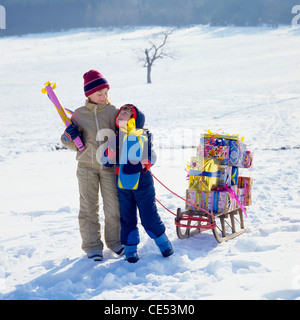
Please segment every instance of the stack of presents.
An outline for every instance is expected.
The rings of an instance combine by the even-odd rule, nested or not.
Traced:
[[[193,157],[188,165],[188,171],[189,187],[186,192],[186,196],[187,202],[186,209],[195,211],[200,210],[190,204],[193,204],[215,214],[229,212],[242,206],[251,206],[252,178],[241,175],[242,170],[251,168],[253,160],[253,153],[247,149],[243,139],[236,135],[213,134],[209,129],[207,134],[201,134],[200,143],[197,149],[197,155]]]

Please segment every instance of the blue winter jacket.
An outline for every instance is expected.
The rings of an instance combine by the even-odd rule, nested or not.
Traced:
[[[107,167],[111,167],[116,164],[116,172],[118,175],[119,169],[122,150],[122,145],[124,134],[116,125],[117,129],[115,139],[113,139],[109,142],[108,147],[105,152],[101,160],[102,164]],[[149,130],[144,128],[145,121],[145,117],[143,113],[136,107],[132,105],[125,105],[131,107],[134,112],[135,121],[136,125],[136,129],[143,129],[143,134],[147,139],[144,144],[142,160],[148,159],[152,167],[155,163],[157,158],[155,152],[152,147],[152,134]],[[119,113],[124,106],[117,112],[116,119]],[[144,170],[145,173],[148,170]]]

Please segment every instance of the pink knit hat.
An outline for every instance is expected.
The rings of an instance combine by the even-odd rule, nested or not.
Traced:
[[[90,70],[83,75],[84,81],[84,88],[85,96],[87,97],[92,94],[96,92],[105,88],[109,89],[110,87],[107,81],[100,72],[99,72],[95,70]]]

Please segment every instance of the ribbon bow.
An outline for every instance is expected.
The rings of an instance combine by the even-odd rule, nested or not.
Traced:
[[[127,122],[126,126],[121,128],[121,131],[129,135],[141,136],[143,134],[143,130],[141,129],[136,129],[135,119],[133,118],[132,118]]]
[[[230,197],[235,199],[241,209],[245,215],[246,218],[247,216],[246,211],[245,209],[239,200],[235,191],[226,184],[226,185],[221,186],[217,188],[216,187],[216,191],[225,191],[229,192]]]
[[[231,136],[237,136],[238,138],[238,140],[239,138],[241,142],[244,142],[244,136],[240,138],[238,134],[234,134]],[[219,134],[217,133],[214,134],[209,128],[207,131],[208,134],[212,135],[212,138],[215,134]],[[220,130],[219,128],[218,132]],[[226,135],[229,136],[229,134]]]

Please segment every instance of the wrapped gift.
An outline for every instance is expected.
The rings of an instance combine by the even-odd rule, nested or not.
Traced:
[[[243,205],[239,199],[237,194],[238,190],[238,189],[237,185],[229,187],[228,185],[224,185],[225,186],[218,187],[216,190],[216,191],[220,191],[227,192],[229,197],[228,201],[227,210],[228,210],[227,212],[231,211],[237,208],[241,208],[247,218],[247,214],[245,209]]]
[[[235,198],[231,196],[230,198],[229,211],[231,211],[237,209],[239,206]],[[237,185],[232,185],[230,188],[233,190],[235,195],[237,195],[238,189]]]
[[[202,192],[202,196],[200,200],[201,201],[200,206],[204,209],[211,212],[216,213],[224,213],[229,211],[231,200],[227,191],[211,191],[209,192]]]
[[[198,156],[195,156],[191,157],[191,158],[189,170],[191,171],[195,170],[203,172],[201,171],[203,171],[203,167],[204,163],[202,158]]]
[[[201,138],[200,140],[200,144],[197,149],[197,154],[200,155],[206,159],[217,159],[224,160],[229,159],[229,148],[226,144],[226,142],[224,139],[206,138]]]
[[[230,184],[231,174],[231,167],[227,166],[223,166],[219,164],[213,159],[204,159],[203,164],[203,170],[199,170],[199,168],[194,167],[190,166],[189,177],[189,189],[203,191],[210,191],[217,187],[221,185]]]
[[[199,196],[199,192],[197,190],[193,190],[187,189],[186,192],[186,200],[190,203],[186,203],[186,209],[189,210],[196,210],[198,209],[191,205],[192,204],[196,204],[194,205],[199,206],[200,204]]]
[[[219,181],[219,186],[228,185],[232,184],[231,183],[232,169],[232,167],[223,165],[219,165],[220,176]]]
[[[201,138],[200,139],[200,144],[197,150],[198,155],[199,153],[203,157],[207,159],[218,159],[222,162],[219,163],[223,165],[228,165],[229,161],[229,151],[228,140],[227,140],[221,137],[228,137],[224,135],[216,135],[220,137],[218,139],[215,135],[207,134],[202,134]]]
[[[239,167],[243,167],[245,152],[246,154],[246,144],[238,140],[228,140],[228,144],[230,149],[229,152],[229,165]]]
[[[241,176],[238,179],[238,188],[246,188],[250,190],[251,190],[252,186],[253,179],[251,177],[247,177]]]
[[[252,167],[253,159],[253,154],[252,152],[247,150],[244,155],[242,165],[242,167],[247,168],[248,168]]]
[[[245,188],[238,188],[237,195],[238,199],[242,205],[244,205],[245,193]]]
[[[209,160],[203,160],[205,161],[198,160],[198,165],[194,164],[193,166],[192,162],[195,161],[194,157],[192,157],[191,162],[189,174],[189,189],[196,190],[210,191],[213,186],[218,186],[220,173],[219,170],[219,166],[213,159]]]
[[[230,185],[233,186],[238,184],[238,171],[239,173],[238,167],[233,167],[235,166],[231,167],[231,181]]]
[[[204,158],[211,159],[217,159],[224,160],[229,158],[229,150],[228,146],[221,146],[208,145],[204,146]]]
[[[238,180],[238,197],[243,205],[246,206],[250,206],[252,203],[252,182],[253,182],[252,178],[248,177],[239,177]]]
[[[246,151],[246,145],[243,141],[243,137],[239,139],[238,135],[223,135],[217,134],[207,133],[202,135],[200,139],[200,144],[204,145],[203,155],[205,158],[205,145],[213,145],[217,144],[219,146],[227,146],[229,149],[229,157],[225,157],[220,164],[226,165],[230,164],[228,165],[239,167],[243,167],[244,159]]]

